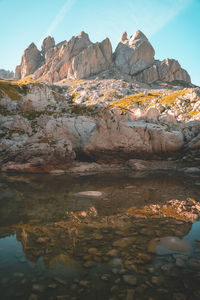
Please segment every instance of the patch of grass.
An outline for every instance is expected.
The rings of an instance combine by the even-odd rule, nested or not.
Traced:
[[[141,93],[133,95],[127,96],[112,103],[110,106],[112,108],[116,106],[120,107],[122,109],[127,109],[134,104],[137,103],[144,106],[148,106],[152,100],[156,98],[157,99],[161,97],[162,95],[162,93],[157,93],[154,92],[146,94],[142,93]]]
[[[7,129],[6,131],[5,129],[5,134],[7,139],[12,139],[12,135],[15,134],[24,135],[25,133],[26,132],[22,129]]]
[[[62,102],[66,101],[66,100],[65,96],[55,91],[52,91],[54,98],[56,102]]]
[[[105,100],[110,100],[110,101],[122,98],[121,94],[117,91],[114,89],[112,89],[109,91],[104,92],[103,98],[107,99]]]
[[[0,80],[0,98],[2,98],[5,94],[12,100],[18,100],[20,99],[22,95],[26,95],[29,90],[28,85],[30,84],[34,84],[40,87],[44,85],[32,79],[32,75],[30,75],[20,80],[1,79]]]
[[[190,111],[189,114],[190,116],[194,116],[200,113],[200,111]]]
[[[20,99],[22,94],[24,94],[25,90],[18,85],[13,82],[15,81],[5,80],[0,80],[0,87],[1,97],[3,97],[3,95],[7,95],[11,100],[18,100]]]
[[[6,116],[11,115],[11,112],[7,110],[4,106],[0,105],[0,115]]]
[[[75,102],[78,96],[80,96],[77,92],[73,91],[71,93],[72,97],[72,101]]]
[[[70,106],[71,112],[77,115],[87,115],[87,116],[96,114],[98,113],[96,108],[95,107],[87,106],[80,105],[76,104]]]
[[[21,115],[25,118],[31,121],[41,116],[42,115],[48,115],[50,116],[55,114],[55,112],[53,111],[25,111],[27,112],[23,112]]]
[[[187,89],[183,90],[176,91],[167,95],[166,95],[163,97],[162,98],[160,102],[160,104],[163,104],[170,105],[175,103],[178,97],[185,95],[189,90]]]
[[[48,138],[46,137],[42,138],[37,142],[40,143],[47,143],[51,146],[56,144],[56,141]]]

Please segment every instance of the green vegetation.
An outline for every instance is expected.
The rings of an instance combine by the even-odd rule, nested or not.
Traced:
[[[98,112],[96,108],[91,106],[86,106],[75,104],[70,106],[71,112],[77,115],[88,115],[86,116],[97,114]]]
[[[56,141],[52,139],[46,138],[48,137],[45,137],[41,138],[38,142],[39,144],[44,143],[46,143],[50,145],[51,146],[55,145],[56,143]]]
[[[137,104],[142,107],[147,108],[151,107],[152,105],[159,104],[167,106],[175,106],[176,104],[177,98],[184,95],[189,91],[188,89],[184,89],[184,90],[175,91],[175,92],[167,94],[166,93],[162,93],[152,92],[147,94],[141,93],[133,95],[127,96],[114,102],[110,105],[111,108],[117,106],[124,110],[129,109],[129,107],[135,104]]]
[[[200,111],[190,111],[189,114],[190,116],[194,116],[200,113]]]
[[[147,94],[141,93],[133,95],[127,96],[112,103],[110,106],[112,108],[116,106],[118,106],[122,109],[125,110],[129,108],[131,106],[137,103],[144,106],[148,106],[154,98],[155,99],[160,99],[160,98],[162,95],[162,93],[157,93],[153,92]]]
[[[0,115],[6,116],[11,115],[11,112],[7,110],[4,106],[0,105]]]
[[[175,103],[178,97],[185,95],[189,90],[187,89],[183,89],[185,90],[180,90],[169,94],[164,96],[164,98],[163,96],[160,102],[161,104],[165,104],[170,105]]]
[[[29,90],[28,85],[32,83],[36,84],[36,85],[41,87],[44,84],[37,82],[38,81],[32,79],[32,75],[30,75],[20,80],[14,80],[4,79],[0,79],[0,98],[2,98],[5,94],[12,100],[18,100],[20,99],[22,95],[26,95],[28,91]]]
[[[11,100],[19,100],[21,98],[21,94],[24,94],[26,90],[24,86],[22,86],[22,87],[17,84],[16,85],[16,81],[6,80],[0,80],[0,97],[2,97],[6,94]]]
[[[41,116],[42,115],[50,115],[50,116],[55,114],[55,112],[53,111],[25,111],[27,112],[23,112],[21,115],[25,118],[31,121]]]

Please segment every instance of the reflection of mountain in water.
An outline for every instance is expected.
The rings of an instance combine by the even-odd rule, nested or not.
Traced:
[[[26,285],[27,295],[22,299],[28,299],[29,293],[33,290],[34,282],[47,288],[38,296],[42,299],[56,299],[57,295],[69,294],[69,299],[73,298],[82,287],[77,278],[84,284],[88,282],[88,287],[84,288],[80,299],[96,299],[95,294],[99,295],[99,299],[106,299],[111,297],[110,291],[116,284],[123,293],[122,299],[126,299],[130,284],[124,280],[136,278],[137,283],[134,287],[136,298],[140,299],[141,293],[140,289],[147,281],[155,288],[154,281],[160,280],[159,290],[167,290],[167,296],[173,299],[173,291],[177,289],[177,281],[173,279],[178,277],[181,281],[181,291],[185,288],[182,282],[187,282],[191,291],[195,291],[195,287],[197,283],[196,270],[200,258],[197,253],[190,257],[186,257],[185,253],[174,253],[162,256],[155,254],[160,241],[168,241],[170,236],[181,241],[191,229],[191,224],[169,218],[141,218],[127,213],[133,206],[140,207],[150,204],[162,204],[175,197],[180,200],[190,196],[198,199],[199,193],[194,178],[181,177],[176,174],[130,174],[126,173],[78,177],[63,176],[55,177],[47,175],[17,176],[1,176],[0,195],[1,206],[0,215],[0,238],[7,237],[6,239],[0,239],[0,250],[5,249],[0,252],[1,276],[7,276],[9,280],[9,287],[15,296],[17,291],[22,289],[21,283],[24,279],[15,277],[13,273],[28,280]],[[98,198],[80,197],[75,196],[79,191],[100,191],[103,196]],[[9,246],[10,234],[17,238],[14,241],[12,255],[6,252]],[[155,290],[146,285],[145,296],[155,299],[159,299],[152,294]],[[3,294],[8,295],[8,285],[2,288]],[[9,263],[2,262],[9,257]],[[71,289],[75,282],[77,289]],[[107,275],[109,279],[104,280]]]

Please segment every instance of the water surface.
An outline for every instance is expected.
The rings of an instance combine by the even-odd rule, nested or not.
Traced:
[[[83,176],[66,176],[1,174],[0,179],[0,285],[1,299],[27,299],[31,300],[42,299],[144,299],[152,300],[163,299],[200,299],[200,231],[200,221],[192,224],[169,218],[154,219],[150,218],[137,218],[127,214],[129,207],[163,203],[171,199],[183,200],[189,197],[199,200],[200,192],[200,177],[189,177],[179,173],[148,173],[144,172],[134,173],[122,172]],[[190,246],[190,252],[170,251],[160,254],[158,250],[159,245],[155,245],[155,252],[150,251],[150,246],[154,240],[170,236],[186,240]],[[81,197],[76,194],[84,191],[98,191],[102,193],[102,197]]]

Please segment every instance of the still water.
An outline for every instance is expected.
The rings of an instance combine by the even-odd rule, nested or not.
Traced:
[[[150,300],[171,299],[175,300],[200,299],[200,222],[190,223],[171,218],[145,218],[128,215],[127,211],[132,207],[139,207],[150,204],[161,204],[171,199],[183,200],[189,197],[199,201],[200,197],[200,177],[191,177],[178,173],[140,173],[111,173],[82,176],[24,175],[14,174],[0,174],[0,299],[4,300],[11,299],[43,300],[64,299],[123,299],[127,300],[144,299]],[[85,194],[78,194],[87,191],[97,191],[97,197]],[[181,243],[180,247],[164,246],[175,241]],[[164,241],[161,246],[160,240]]]

